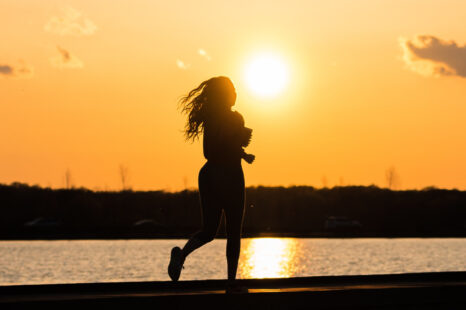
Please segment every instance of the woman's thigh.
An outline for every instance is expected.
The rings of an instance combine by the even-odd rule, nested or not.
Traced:
[[[225,167],[207,163],[201,168],[199,175],[199,190],[202,209],[203,226],[211,229],[217,229],[222,213],[222,208],[225,212],[228,235],[240,235],[244,211],[245,192],[244,183],[244,176],[241,167]]]
[[[201,210],[202,216],[203,230],[208,230],[210,233],[215,234],[217,230],[222,214],[222,206],[219,202],[215,188],[212,183],[212,169],[206,163],[201,169],[199,175],[199,190]]]
[[[226,199],[225,198],[223,207],[225,211],[226,220],[226,224],[227,234],[229,238],[234,237],[239,237],[241,233],[243,218],[244,214],[245,196],[244,178],[242,170],[234,172],[231,176],[231,180],[234,182],[231,182]]]

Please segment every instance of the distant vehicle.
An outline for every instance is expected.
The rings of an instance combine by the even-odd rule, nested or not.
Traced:
[[[141,219],[134,222],[133,221],[132,228],[132,232],[136,233],[147,234],[159,233],[163,231],[165,229],[165,225],[164,225],[157,221],[153,219]]]
[[[133,223],[133,226],[136,227],[157,227],[162,226],[160,223],[152,219],[142,219]]]
[[[362,226],[359,221],[351,219],[350,219],[344,216],[329,216],[325,222],[325,229],[329,231],[346,231],[344,232],[358,231],[361,227]]]
[[[53,219],[49,219],[42,217],[37,217],[39,218],[35,218],[35,219],[25,223],[24,224],[25,227],[48,228],[52,228],[61,226],[61,222],[58,221]]]

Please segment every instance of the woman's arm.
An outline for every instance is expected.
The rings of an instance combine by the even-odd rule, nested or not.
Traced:
[[[231,128],[232,132],[232,136],[231,138],[236,142],[243,147],[247,147],[249,144],[251,140],[252,134],[252,129],[245,127],[245,124],[243,116],[238,112],[234,111],[233,114],[234,115],[232,124]]]
[[[255,155],[251,154],[245,153],[243,149],[242,159],[244,159],[247,163],[251,164],[255,159]]]
[[[240,127],[238,135],[238,139],[241,146],[241,158],[245,160],[246,162],[250,164],[255,160],[255,156],[253,154],[249,154],[245,152],[243,147],[247,147],[250,143],[252,135],[252,129],[245,127],[245,124],[244,119],[240,113],[236,112],[233,112],[235,113],[239,123]]]
[[[240,158],[245,159],[248,163],[252,163],[254,160],[254,155],[248,154],[244,151],[243,147],[248,146],[250,142],[252,130],[244,126],[244,120],[240,113],[236,112],[232,112],[231,116],[224,121],[222,125],[222,138],[224,147],[226,147],[225,151],[227,156],[231,156],[234,158]]]

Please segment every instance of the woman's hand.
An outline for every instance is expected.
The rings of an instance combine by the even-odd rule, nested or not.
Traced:
[[[251,154],[245,154],[243,158],[247,163],[252,164],[252,163],[255,159],[255,155]]]
[[[245,127],[244,126],[243,136],[243,140],[241,145],[244,147],[247,147],[250,143],[252,135],[252,129]]]

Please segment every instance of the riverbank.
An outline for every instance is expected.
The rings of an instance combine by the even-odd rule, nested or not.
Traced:
[[[0,234],[0,240],[8,241],[35,240],[108,240],[131,239],[188,239],[194,232],[192,233],[174,233],[170,234],[144,233],[37,233],[33,234],[29,233]],[[287,233],[265,232],[257,233],[243,233],[242,238],[466,238],[466,232],[453,234],[449,233],[439,234],[440,233],[424,234],[403,233],[395,234],[354,233]],[[226,235],[219,232],[216,238],[221,239],[225,239]]]
[[[307,238],[378,237],[466,237],[466,191],[435,189],[394,191],[373,186],[350,186],[318,189],[306,186],[288,187],[247,187],[246,192],[246,204],[242,235],[246,237],[303,237]],[[35,187],[15,183],[11,185],[0,185],[0,199],[2,206],[0,221],[0,239],[8,240],[57,239],[80,239],[187,238],[202,226],[201,208],[197,191],[185,191],[170,193],[159,191],[146,191],[95,192],[87,189],[54,189]],[[223,220],[218,231],[220,237],[226,229]]]

